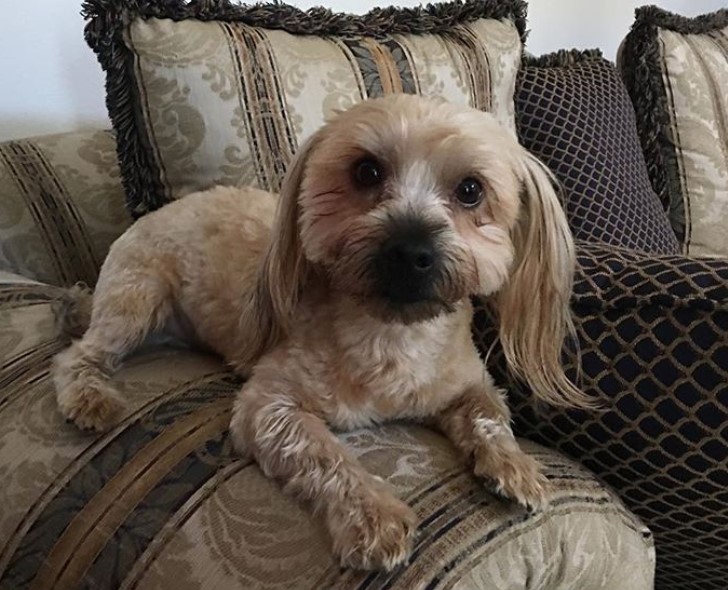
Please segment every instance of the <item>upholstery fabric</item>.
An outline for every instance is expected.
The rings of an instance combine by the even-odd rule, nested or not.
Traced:
[[[8,270],[54,285],[71,285],[77,282],[84,282],[92,286],[110,245],[129,226],[130,218],[124,207],[124,198],[115,151],[115,139],[110,131],[95,131],[60,134],[0,143],[0,269]]]
[[[654,253],[679,253],[679,244],[658,198],[652,189],[637,134],[634,111],[628,94],[616,68],[596,51],[562,51],[538,58],[526,58],[518,76],[515,102],[518,137],[522,144],[548,166],[563,186],[567,215],[574,237]]]
[[[654,187],[669,210],[672,224],[688,254],[728,257],[728,234],[724,225],[728,217],[728,69],[728,9],[693,18],[680,17],[655,7],[637,9],[635,23],[622,45],[619,59],[626,83],[635,105],[641,137]]]
[[[578,247],[579,265],[573,301],[582,362],[571,353],[565,358],[571,379],[580,365],[582,389],[602,403],[603,411],[591,413],[535,407],[529,394],[503,370],[502,352],[497,345],[491,355],[490,365],[501,385],[509,389],[517,434],[556,449],[577,460],[601,476],[647,524],[655,535],[657,554],[656,587],[662,590],[724,590],[728,576],[728,395],[728,261],[642,254],[607,246],[581,242]],[[473,327],[477,342],[485,352],[496,337],[486,310],[481,307]]]
[[[107,104],[118,139],[120,162],[130,209],[136,217],[173,199],[217,184],[257,186],[267,190],[278,190],[285,170],[301,142],[316,130],[334,110],[346,108],[361,100],[394,92],[417,93],[489,110],[508,128],[514,130],[513,93],[523,44],[525,3],[520,0],[475,0],[410,9],[376,9],[364,17],[338,14],[318,8],[305,13],[288,5],[240,6],[224,1],[186,3],[182,1],[90,0],[84,4],[89,22],[85,34],[107,75]]]
[[[395,589],[568,588],[652,590],[655,549],[649,531],[588,471],[559,454],[524,441],[525,448],[543,462],[553,487],[550,507],[532,514],[491,494],[470,473],[450,444],[438,434],[417,425],[397,424],[340,435],[369,470],[385,479],[417,510],[421,523],[411,565],[387,574],[342,570],[332,559],[323,527],[254,465],[233,455],[227,429],[232,399],[241,383],[214,358],[184,350],[154,349],[127,360],[117,378],[128,404],[120,425],[104,435],[84,434],[65,422],[57,411],[48,372],[50,357],[63,346],[53,323],[53,305],[62,290],[6,275],[0,277],[0,324],[3,328],[0,367],[0,506],[0,588],[190,589]]]

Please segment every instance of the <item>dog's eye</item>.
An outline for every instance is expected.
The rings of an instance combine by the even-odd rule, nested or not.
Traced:
[[[353,172],[354,180],[359,187],[366,188],[370,188],[375,186],[382,182],[384,175],[382,168],[379,162],[372,158],[365,158],[360,160],[354,165]]]
[[[483,197],[483,191],[481,183],[474,178],[468,177],[461,181],[456,188],[455,194],[459,202],[466,207],[475,207],[480,203]]]

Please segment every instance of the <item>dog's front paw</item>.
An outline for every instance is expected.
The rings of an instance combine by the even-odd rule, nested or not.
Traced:
[[[491,482],[496,492],[506,497],[514,500],[530,509],[542,509],[548,502],[548,497],[550,489],[550,483],[541,471],[541,467],[539,463],[524,452],[514,443],[501,446],[497,444],[488,445],[476,451],[474,469],[475,475]]]
[[[87,382],[81,381],[67,386],[58,392],[57,397],[58,407],[62,415],[72,422],[81,430],[90,430],[101,432],[108,430],[116,421],[123,407],[123,403],[110,385],[99,380],[90,380]]]
[[[341,499],[340,504],[328,506],[328,528],[333,540],[333,548],[342,565],[359,569],[383,569],[388,571],[405,562],[410,555],[417,522],[416,514],[410,507],[385,490],[365,490]]]

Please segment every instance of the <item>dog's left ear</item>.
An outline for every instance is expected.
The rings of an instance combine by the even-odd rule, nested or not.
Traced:
[[[561,354],[566,337],[572,338],[576,347],[576,339],[569,305],[575,265],[575,249],[565,214],[553,184],[553,176],[541,162],[522,148],[516,167],[522,183],[520,216],[512,235],[515,253],[514,265],[510,279],[496,296],[494,302],[499,320],[500,339],[511,370],[531,387],[537,397],[551,404],[562,406],[590,406],[589,400],[566,376],[563,369]]]
[[[243,345],[246,349],[242,351],[241,366],[250,365],[285,336],[295,312],[309,270],[302,248],[298,223],[300,210],[299,197],[307,161],[312,150],[319,142],[323,133],[321,129],[307,140],[297,152],[287,171],[280,190],[278,206],[271,233],[271,240],[258,272],[255,289],[251,290],[243,315],[241,329],[248,337]]]

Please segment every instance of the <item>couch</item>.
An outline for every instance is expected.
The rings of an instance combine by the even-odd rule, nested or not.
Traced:
[[[411,49],[403,35],[419,33],[413,22],[423,22],[428,35],[440,34],[443,22],[493,17],[510,23],[519,57],[525,34],[525,3],[472,2],[421,11],[381,12],[346,21],[325,11],[305,13],[277,6],[238,11],[225,2],[105,2],[87,2],[87,37],[106,71],[113,130],[93,130],[0,143],[0,492],[0,588],[197,588],[296,589],[347,588],[649,589],[723,588],[728,571],[728,471],[728,259],[684,256],[652,184],[650,163],[644,164],[630,100],[613,66],[595,54],[566,53],[520,64],[512,73],[511,102],[499,106],[526,146],[549,164],[567,189],[567,207],[579,254],[573,302],[580,352],[565,351],[566,368],[586,392],[604,402],[598,413],[540,407],[505,367],[486,301],[478,301],[473,334],[497,380],[509,390],[515,429],[525,448],[542,462],[553,486],[549,506],[532,514],[488,492],[442,436],[417,424],[396,423],[339,435],[369,470],[386,480],[416,511],[421,521],[410,565],[389,573],[342,570],[332,558],[324,530],[308,512],[262,475],[255,464],[234,455],[226,431],[232,400],[242,381],[217,358],[172,339],[152,341],[126,361],[116,378],[128,402],[118,426],[103,434],[82,433],[57,413],[49,370],[52,357],[69,343],[55,320],[79,282],[92,287],[109,246],[138,216],[190,190],[189,172],[205,167],[192,148],[175,151],[186,167],[177,175],[149,174],[149,139],[140,126],[162,124],[152,96],[146,123],[127,114],[134,63],[115,44],[116,16],[127,26],[133,15],[164,27],[224,20],[292,35],[310,34],[382,37],[376,27],[395,27],[397,47]],[[568,140],[542,125],[560,119],[531,109],[543,88],[568,88],[561,73],[576,75],[572,96],[581,96],[579,83],[601,76],[627,119],[601,121],[619,134],[599,133],[638,170],[605,179],[592,171],[573,172],[573,149],[551,150]],[[246,170],[239,152],[227,152],[230,176]],[[180,129],[186,97],[172,93]],[[225,91],[224,76],[210,69],[212,79]],[[402,81],[421,88],[428,82],[403,76]],[[326,90],[341,103],[340,88]],[[362,77],[372,95],[373,78]],[[527,87],[541,76],[549,83]],[[159,142],[160,153],[175,142]]]

